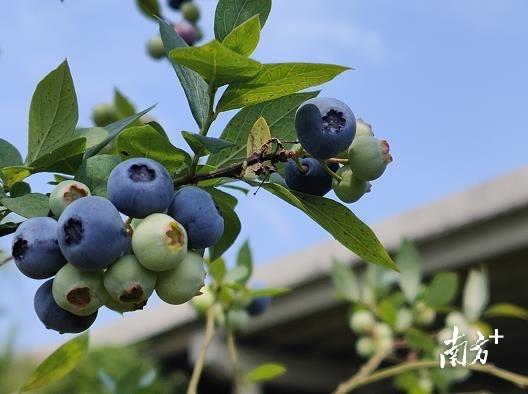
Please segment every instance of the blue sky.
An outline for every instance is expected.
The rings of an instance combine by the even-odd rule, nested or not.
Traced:
[[[448,0],[440,2],[375,0],[276,0],[254,57],[263,62],[301,61],[334,63],[355,67],[324,87],[322,95],[336,97],[348,103],[355,113],[373,124],[376,134],[389,140],[395,161],[381,180],[375,182],[372,193],[354,206],[354,211],[367,222],[372,223],[502,174],[526,164],[527,124],[525,113],[528,92],[526,39],[528,30],[525,20],[528,4],[521,0]],[[172,68],[166,62],[154,62],[145,55],[145,43],[156,31],[156,25],[140,15],[131,1],[116,0],[66,1],[52,0],[4,1],[0,18],[0,137],[12,141],[22,152],[26,152],[28,107],[35,86],[44,75],[67,57],[73,74],[80,107],[80,125],[89,125],[90,109],[98,102],[111,100],[113,87],[117,86],[142,108],[159,103],[152,114],[159,119],[176,143],[183,147],[180,130],[194,130],[195,126]],[[243,238],[250,237],[256,261],[260,264],[328,239],[328,235],[303,215],[261,191],[255,196],[243,197],[238,210],[243,222]],[[11,266],[0,269],[0,303],[8,306],[10,321],[18,326],[18,344],[23,347],[38,346],[63,339],[44,329],[33,314],[32,297],[38,283],[23,277]],[[207,38],[211,37],[215,1],[199,1],[203,12],[202,26]],[[212,128],[211,135],[218,135],[232,114],[227,113]],[[41,176],[34,179],[36,188],[48,191]],[[99,324],[119,317],[104,313]],[[0,338],[7,325],[4,317],[0,322]],[[166,12],[175,19],[180,16]]]

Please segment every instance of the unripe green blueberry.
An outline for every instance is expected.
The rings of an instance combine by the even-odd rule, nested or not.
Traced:
[[[376,322],[374,315],[369,311],[365,310],[362,310],[352,313],[349,319],[349,326],[355,333],[360,334],[366,334],[372,330]]]
[[[147,300],[153,292],[157,281],[157,275],[153,272],[146,269],[141,265],[135,256],[131,255],[127,255],[122,257],[109,268],[105,272],[103,278],[104,287],[112,298],[121,303],[133,305],[137,309],[141,309],[145,304]]]
[[[390,327],[390,326],[385,323],[377,322],[372,329],[372,334],[375,339],[389,339],[392,341],[393,337],[393,333],[391,328]]]
[[[118,117],[115,108],[112,104],[108,103],[102,103],[95,106],[92,110],[92,120],[96,126],[101,127],[107,126],[109,124],[118,120]]]
[[[440,345],[441,345],[441,349],[444,349],[446,345],[445,346],[445,341],[447,341],[451,339],[453,335],[453,329],[450,327],[446,327],[442,329],[437,333],[437,340]]]
[[[414,311],[415,315],[416,322],[420,325],[425,326],[429,326],[435,321],[436,317],[436,313],[434,309],[426,305],[424,302],[420,301],[421,302],[416,303]]]
[[[72,265],[68,263],[58,271],[53,281],[52,291],[54,300],[60,307],[74,314],[81,316],[87,316],[93,314],[104,304],[101,295],[105,291],[103,286],[102,277],[100,272],[82,272]]]
[[[380,338],[375,338],[374,343],[375,341],[376,351],[378,352],[389,353],[391,352],[393,348],[394,342],[392,337],[382,337]]]
[[[109,309],[118,313],[122,314],[127,312],[131,312],[140,309],[142,309],[144,305],[140,307],[131,303],[123,303],[114,299],[103,287],[103,291],[99,295],[104,305]]]
[[[424,376],[419,378],[418,383],[419,388],[423,391],[420,392],[427,393],[432,393],[434,389],[434,385],[432,381],[429,377]]]
[[[356,121],[356,138],[360,136],[366,135],[369,136],[374,136],[373,130],[371,125],[367,123],[361,118],[357,118]]]
[[[50,209],[56,217],[59,217],[67,206],[77,199],[91,195],[89,188],[83,183],[73,180],[67,180],[59,183],[53,190],[50,195],[49,202]]]
[[[187,235],[185,229],[178,222],[168,215],[156,213],[148,216],[137,226],[132,237],[132,248],[135,255],[139,262],[146,268],[152,271],[160,272],[175,269],[187,254]]]
[[[158,280],[156,287],[156,294],[165,302],[174,305],[182,304],[190,300],[194,297],[200,294],[200,290],[204,285],[205,273],[204,262],[202,258],[194,252],[190,252],[186,256],[177,266],[175,269],[160,274]]]
[[[462,327],[466,327],[468,324],[467,320],[461,312],[455,311],[449,313],[446,317],[445,323],[447,327],[452,327],[456,326],[460,328]]]
[[[152,37],[148,42],[147,47],[147,51],[150,56],[154,59],[158,60],[164,57],[165,57],[165,51],[163,43],[161,37],[159,35]]]
[[[212,290],[208,285],[201,289],[202,294],[195,296],[192,300],[192,305],[200,315],[205,315],[215,302],[215,298],[214,294]]]
[[[194,24],[199,20],[200,16],[200,11],[197,5],[191,1],[186,1],[188,2],[183,3],[181,7],[181,12],[183,17],[188,21]]]
[[[370,182],[362,180],[356,177],[349,166],[343,166],[337,171],[337,175],[341,177],[341,182],[334,178],[332,182],[333,189],[339,199],[347,203],[352,203],[357,201],[365,194],[371,190],[371,186]]]
[[[402,308],[397,311],[397,313],[395,327],[396,332],[404,332],[409,329],[412,325],[414,317],[412,311],[408,308]]]
[[[233,331],[239,331],[243,330],[248,326],[250,318],[248,312],[243,309],[232,309],[227,313],[226,320],[226,327]]]
[[[376,350],[376,346],[373,339],[369,337],[362,337],[357,340],[355,348],[356,348],[356,352],[362,357],[367,358],[371,357],[375,352]]]
[[[349,165],[356,177],[357,177],[366,181],[371,181],[379,178],[384,172],[388,164],[392,161],[392,157],[389,152],[389,146],[386,140],[380,140],[368,135],[363,135],[355,138],[350,147],[348,152],[349,156]]]

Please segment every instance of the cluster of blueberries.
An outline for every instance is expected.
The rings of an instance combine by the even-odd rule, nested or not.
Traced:
[[[50,195],[49,204],[54,217],[32,217],[19,226],[12,241],[12,255],[17,266],[24,275],[34,279],[49,279],[37,290],[34,300],[35,312],[46,327],[62,333],[75,333],[84,331],[94,323],[99,308],[104,305],[120,313],[141,309],[154,291],[164,301],[170,304],[183,304],[199,294],[204,284],[205,272],[203,258],[194,251],[214,245],[223,234],[224,220],[211,195],[199,187],[185,186],[174,193],[172,178],[166,169],[158,162],[145,158],[133,158],[121,163],[112,170],[108,180],[108,199],[98,196],[92,196],[87,186],[74,180],[67,180],[58,184]],[[129,216],[125,223],[121,214]]]
[[[351,109],[344,103],[339,100],[331,98],[314,98],[303,103],[296,113],[295,124],[298,139],[300,146],[294,149],[298,152],[297,157],[288,161],[285,170],[285,181],[289,188],[302,192],[314,195],[322,196],[328,193],[332,188],[339,199],[347,203],[356,202],[371,189],[370,181],[377,179],[383,174],[387,166],[392,160],[387,141],[375,138],[372,127],[360,119],[356,119]],[[347,163],[340,167],[338,163]]]
[[[203,38],[203,31],[196,25],[200,18],[200,10],[196,4],[190,0],[169,0],[169,6],[173,9],[180,12],[183,18],[184,19],[173,24],[173,27],[176,32],[190,47]],[[161,37],[158,35],[149,40],[147,44],[147,51],[150,56],[155,59],[161,59],[165,57],[165,51]]]

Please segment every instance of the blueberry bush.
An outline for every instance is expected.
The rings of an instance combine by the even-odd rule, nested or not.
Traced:
[[[381,177],[392,159],[387,141],[376,138],[371,125],[356,117],[347,104],[335,98],[320,97],[320,91],[311,89],[328,82],[350,69],[336,64],[288,63],[263,64],[252,57],[271,9],[271,0],[219,0],[215,10],[214,39],[198,46],[204,35],[199,27],[200,9],[191,1],[169,1],[169,6],[180,13],[182,19],[174,23],[164,16],[158,0],[136,0],[139,10],[159,27],[159,34],[148,41],[147,52],[153,59],[167,59],[180,82],[196,125],[195,131],[181,131],[188,148],[175,146],[160,122],[147,115],[155,106],[139,111],[123,93],[116,89],[113,103],[98,104],[92,111],[93,127],[79,128],[77,97],[67,59],[43,78],[33,94],[29,111],[27,155],[24,159],[14,145],[0,138],[0,236],[12,235],[12,259],[23,275],[33,279],[47,279],[35,293],[34,310],[45,327],[62,333],[83,333],[95,322],[99,309],[105,307],[122,314],[143,309],[153,293],[166,303],[177,305],[191,301],[206,318],[206,337],[186,392],[196,393],[208,346],[218,327],[224,327],[238,390],[246,383],[271,379],[285,372],[285,367],[271,363],[246,372],[238,363],[235,334],[254,316],[266,311],[271,298],[288,290],[250,286],[252,266],[248,243],[242,246],[236,266],[229,271],[221,255],[235,243],[242,225],[236,212],[237,196],[249,193],[250,189],[266,191],[301,211],[351,251],[369,263],[395,273],[399,269],[370,228],[359,219],[346,204],[356,202],[371,190],[371,182]],[[19,391],[42,387],[68,374],[88,351],[88,336],[84,333],[64,345],[39,366]],[[391,348],[393,326],[378,324],[371,336],[370,325],[384,317],[366,308],[351,317],[353,328],[365,334],[357,344],[361,355]],[[36,173],[47,173],[54,188],[49,195],[32,189],[27,178]],[[230,110],[238,110],[223,131],[215,129],[217,118]],[[425,320],[433,312],[425,301],[420,317]],[[338,199],[325,197],[333,189]]]

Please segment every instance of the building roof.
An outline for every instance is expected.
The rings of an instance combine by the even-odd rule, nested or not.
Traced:
[[[404,236],[418,244],[425,262],[424,271],[430,271],[476,261],[480,259],[527,245],[528,220],[528,166],[501,177],[381,222],[372,227],[382,243],[390,251],[394,251]],[[298,288],[328,276],[334,259],[352,264],[360,262],[359,258],[336,241],[328,241],[255,268],[254,279],[275,287]],[[129,315],[121,320],[93,332],[92,337],[93,344],[126,344],[140,342],[193,322],[198,318],[189,304],[176,307],[164,303],[141,312]],[[312,296],[314,302],[305,304],[313,308],[320,308],[337,300],[326,286],[322,297]],[[277,308],[276,316],[257,318],[255,327],[266,325],[291,314],[293,308]]]

